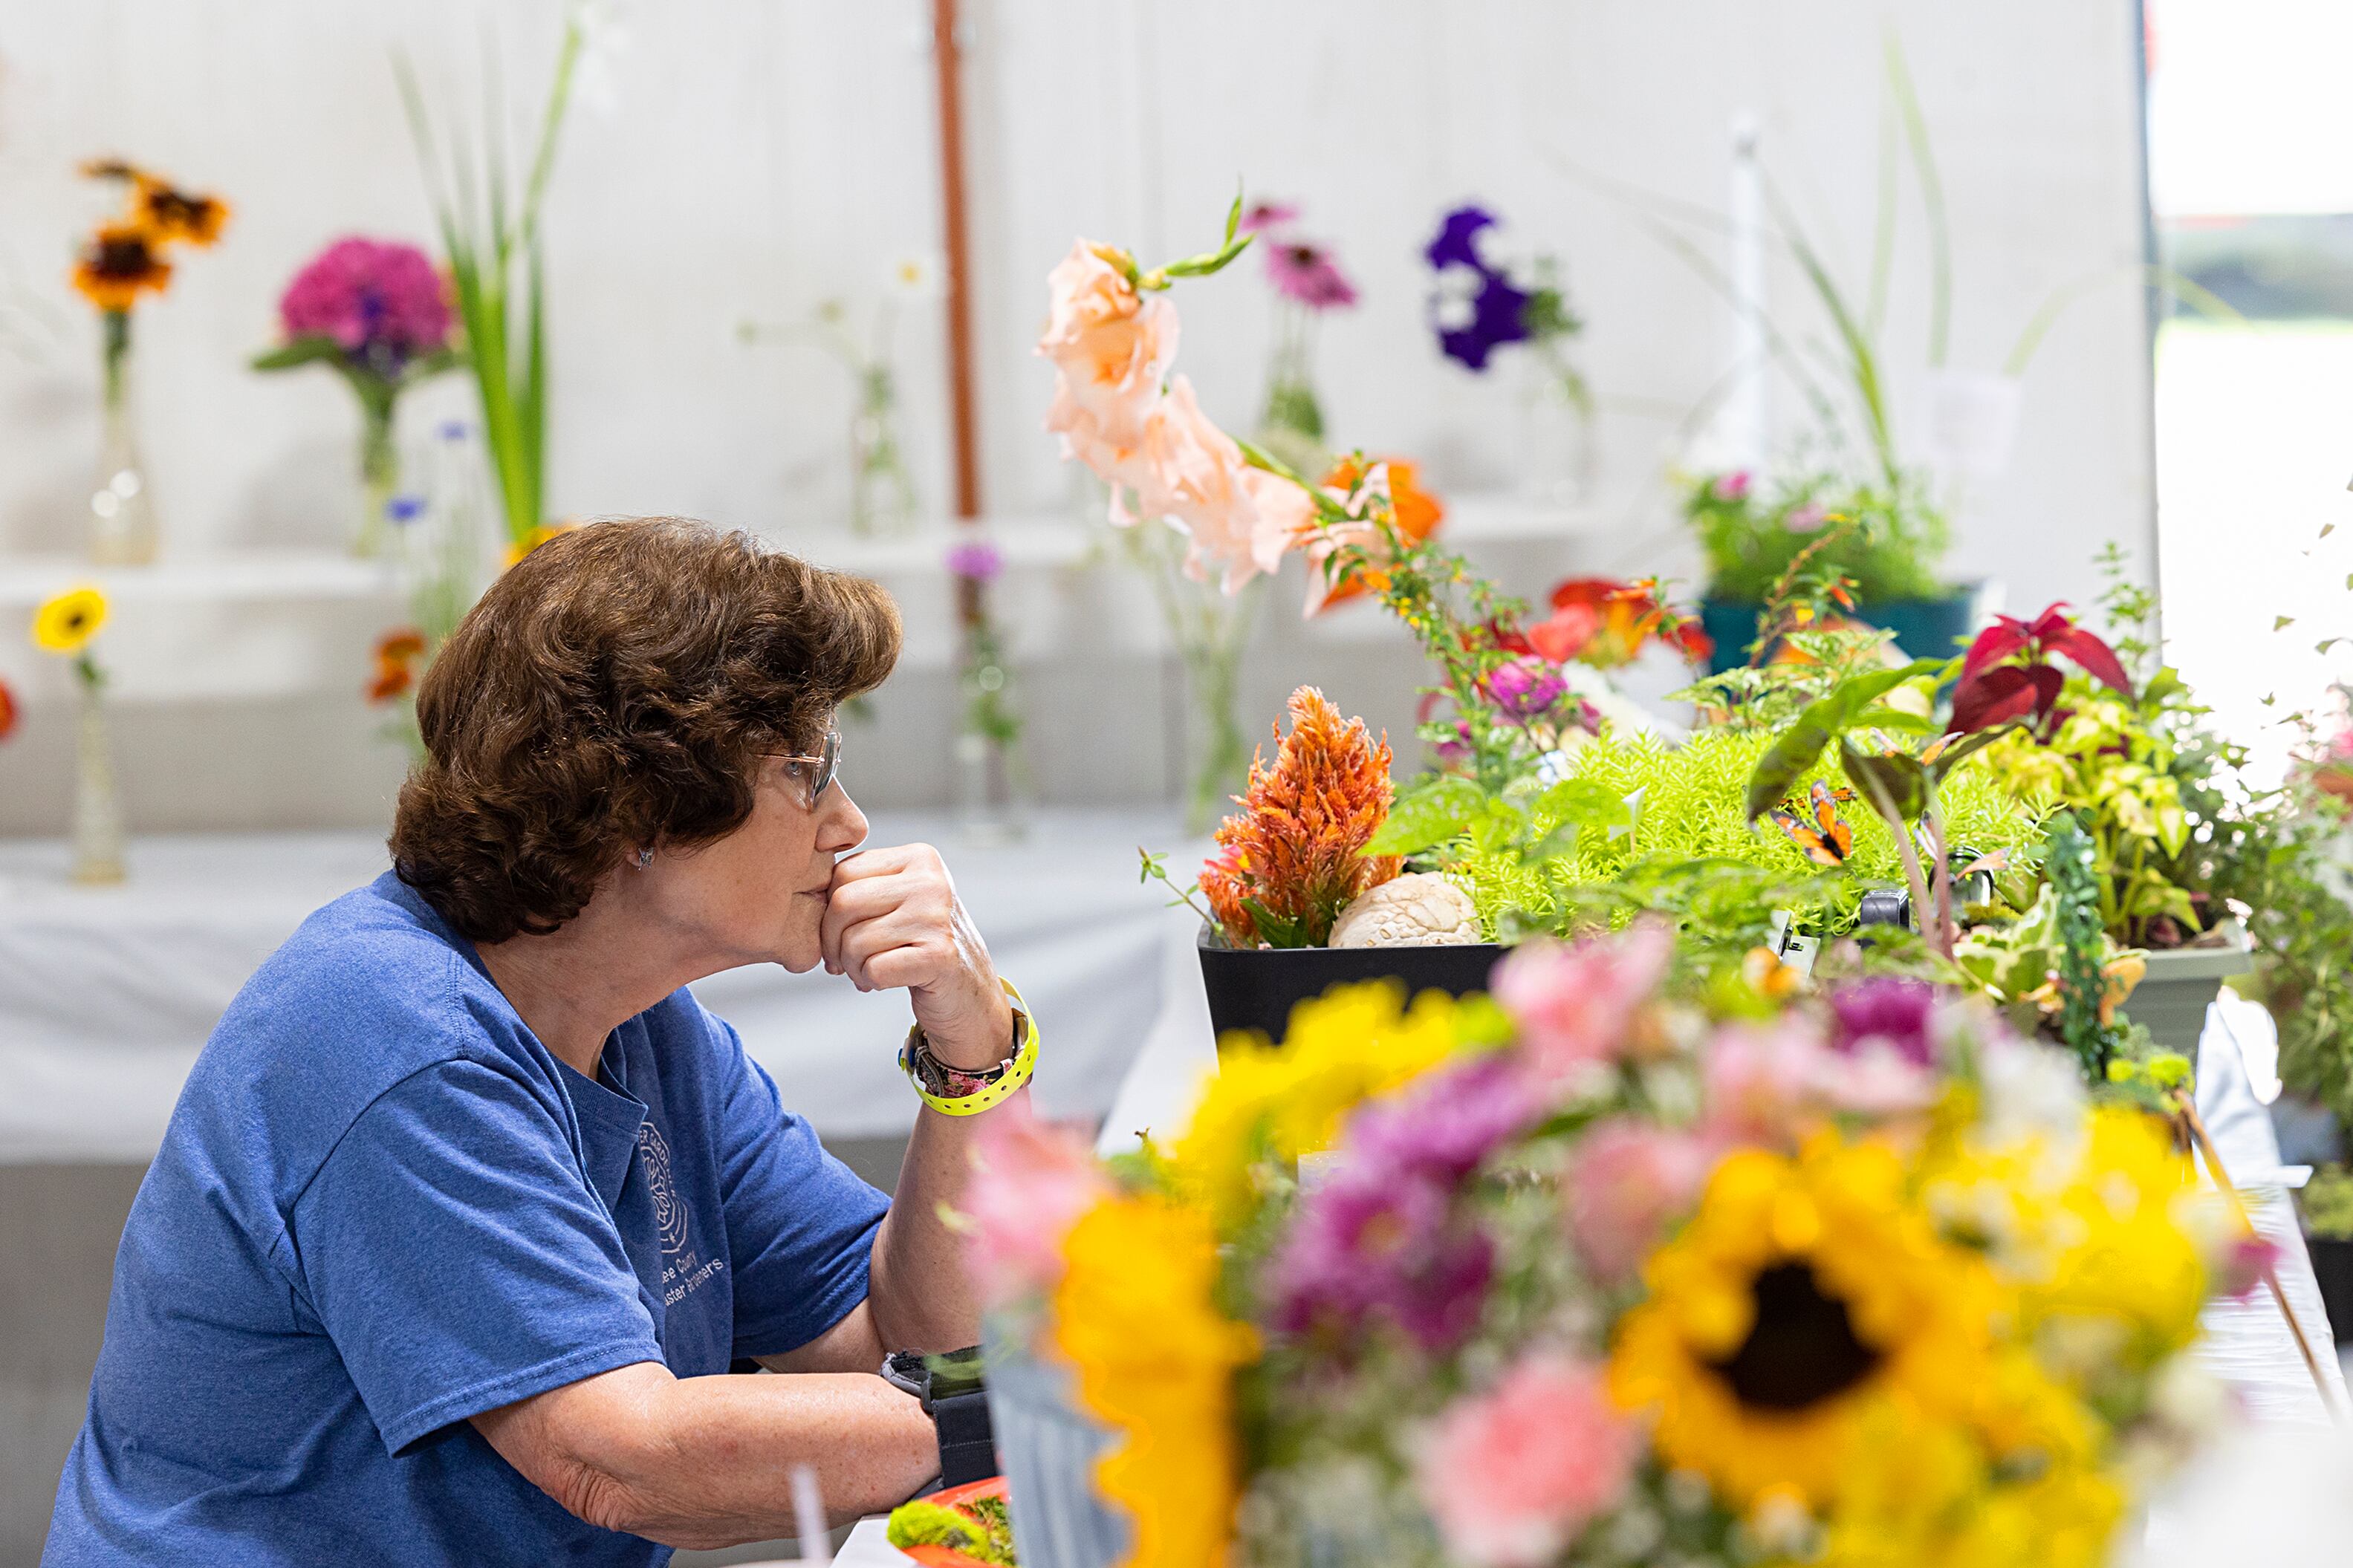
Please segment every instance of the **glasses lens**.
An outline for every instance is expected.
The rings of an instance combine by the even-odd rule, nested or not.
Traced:
[[[841,741],[838,731],[828,731],[822,747],[815,775],[810,786],[809,804],[813,808],[834,782],[839,766]]]

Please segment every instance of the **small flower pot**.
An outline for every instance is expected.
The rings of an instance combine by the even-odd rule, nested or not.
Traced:
[[[1455,997],[1487,990],[1489,973],[1507,949],[1493,943],[1430,944],[1372,948],[1236,949],[1225,946],[1215,930],[1205,925],[1198,941],[1198,952],[1213,1027],[1222,1050],[1236,1031],[1250,1031],[1279,1043],[1287,1030],[1292,1011],[1299,1002],[1319,997],[1333,985],[1393,977],[1402,981],[1411,995],[1431,988]]]
[[[1976,628],[1978,585],[1971,583],[1941,598],[1860,602],[1852,616],[1854,620],[1894,633],[1897,648],[1911,658],[1944,658],[1958,652]],[[1714,645],[1709,673],[1716,675],[1746,662],[1748,647],[1757,635],[1762,608],[1757,603],[1706,596],[1700,603],[1701,624]]]
[[[2147,1027],[2157,1045],[2195,1059],[2208,1011],[2224,978],[2252,971],[2253,962],[2248,937],[2235,921],[2221,928],[2228,938],[2224,945],[2158,951],[2147,953],[2146,973],[2121,1006],[2125,1016]]]
[[[2308,1237],[2305,1239],[2319,1290],[2337,1345],[2353,1342],[2353,1240]]]

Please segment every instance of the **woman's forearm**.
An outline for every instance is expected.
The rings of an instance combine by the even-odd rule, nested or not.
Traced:
[[[978,1342],[980,1303],[966,1265],[964,1239],[941,1218],[942,1208],[960,1208],[966,1183],[972,1178],[972,1152],[982,1124],[991,1118],[1030,1115],[1029,1092],[1025,1089],[997,1107],[972,1117],[946,1117],[926,1107],[919,1113],[888,1215],[876,1240],[871,1264],[869,1301],[875,1325],[889,1350],[949,1351]]]
[[[847,1373],[676,1378],[659,1364],[647,1362],[584,1380],[476,1418],[474,1424],[502,1457],[573,1513],[593,1524],[687,1549],[707,1549],[795,1534],[790,1477],[797,1464],[813,1468],[831,1520],[839,1522],[896,1505],[937,1471],[937,1446],[934,1425],[914,1399],[875,1375]]]

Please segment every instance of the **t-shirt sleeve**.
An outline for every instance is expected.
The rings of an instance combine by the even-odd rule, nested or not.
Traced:
[[[872,1245],[889,1200],[825,1150],[806,1121],[786,1110],[769,1075],[745,1054],[733,1027],[713,1018],[721,1058],[718,1138],[719,1169],[734,1292],[734,1356],[778,1354],[808,1343],[839,1321],[867,1296]]]
[[[295,1205],[289,1231],[300,1279],[389,1450],[396,1454],[447,1425],[605,1371],[664,1357],[637,1279],[600,1200],[584,1176],[557,1110],[519,1077],[474,1061],[455,1060],[417,1072],[380,1096],[356,1119]]]

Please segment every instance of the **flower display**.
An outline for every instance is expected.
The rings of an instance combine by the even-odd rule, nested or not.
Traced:
[[[184,193],[156,175],[118,158],[85,162],[81,172],[86,177],[121,184],[126,187],[125,205],[121,215],[100,225],[83,248],[72,271],[74,287],[101,312],[110,317],[126,317],[142,293],[164,293],[174,273],[167,251],[177,244],[207,247],[218,242],[229,215],[228,205],[217,196]]]
[[[1236,946],[1324,946],[1340,912],[1356,895],[1398,875],[1402,864],[1397,857],[1362,854],[1386,816],[1394,792],[1388,776],[1390,752],[1385,737],[1375,741],[1359,720],[1347,720],[1314,687],[1301,687],[1290,699],[1291,734],[1280,737],[1273,763],[1255,757],[1239,813],[1228,817],[1214,835],[1220,849],[1203,870],[1201,888],[1228,942]]]
[[[1172,1148],[1087,1181],[1062,1153],[1036,1162],[1050,1232],[1084,1202],[1044,1268],[1034,1237],[1004,1234],[1047,1354],[1074,1369],[1082,1408],[1112,1431],[1100,1491],[1135,1521],[1134,1563],[1390,1562],[1494,1568],[1945,1564],[1972,1568],[2097,1568],[2134,1501],[2200,1438],[2193,1342],[2202,1304],[2243,1279],[2252,1233],[2219,1195],[2200,1191],[2165,1118],[2122,1100],[2094,1103],[2066,1055],[2008,1035],[1990,1010],[1903,983],[1852,987],[1819,1000],[1728,993],[1680,967],[1671,932],[1653,926],[1515,955],[1496,976],[1496,1004],[1355,986],[1299,1007],[1287,1042],[1231,1054]],[[1904,1078],[1908,1096],[1859,1094],[1838,1076],[1869,1061]]]

